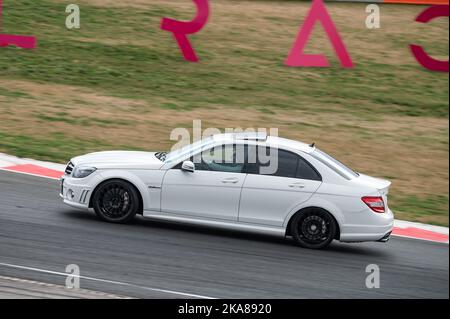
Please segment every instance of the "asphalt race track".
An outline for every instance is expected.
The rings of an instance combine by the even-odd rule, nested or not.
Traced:
[[[182,298],[199,296],[221,298],[449,298],[449,245],[404,238],[394,238],[386,244],[380,243],[347,244],[335,243],[327,250],[315,251],[298,248],[289,240],[151,221],[140,218],[132,225],[115,225],[99,221],[95,215],[66,207],[58,197],[59,186],[57,181],[7,172],[0,172],[0,276],[14,277],[63,285],[66,279],[62,274],[68,264],[78,264],[81,271],[81,288],[132,297],[147,298]],[[367,264],[378,264],[381,272],[381,286],[378,290],[365,288]]]

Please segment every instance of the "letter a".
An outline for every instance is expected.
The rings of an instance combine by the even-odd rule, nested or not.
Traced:
[[[342,67],[347,68],[353,68],[353,63],[344,44],[341,39],[337,30],[322,0],[313,0],[313,2],[309,13],[300,31],[293,47],[288,57],[285,62],[286,66],[301,67],[330,67],[329,63],[327,59],[324,55],[308,55],[304,53],[304,50],[314,26],[317,21],[320,21],[327,34],[327,35],[333,46],[337,55],[341,62]]]

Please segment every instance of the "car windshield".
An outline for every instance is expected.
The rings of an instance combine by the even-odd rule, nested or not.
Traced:
[[[165,162],[170,162],[175,161],[179,159],[195,155],[197,153],[207,146],[210,145],[214,144],[214,140],[212,136],[207,138],[203,139],[173,151],[169,152],[165,157]]]
[[[312,154],[314,157],[322,162],[339,173],[343,173],[351,179],[359,176],[359,174],[348,167],[342,163],[326,153],[316,148]]]

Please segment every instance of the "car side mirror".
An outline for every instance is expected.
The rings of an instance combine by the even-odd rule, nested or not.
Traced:
[[[195,164],[191,161],[184,161],[182,164],[181,170],[182,169],[184,171],[191,172],[191,173],[195,172]]]

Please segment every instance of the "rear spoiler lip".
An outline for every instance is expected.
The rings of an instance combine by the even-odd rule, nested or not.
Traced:
[[[392,182],[388,180],[382,179],[379,180],[385,182],[386,185],[382,186],[384,187],[377,188],[380,190],[385,190],[390,188],[392,184]]]
[[[392,184],[392,182],[388,180],[381,178],[374,177],[367,175],[359,173],[359,176],[353,179],[354,181],[359,183],[362,185],[370,187],[377,190],[381,192],[385,192],[387,193]]]

